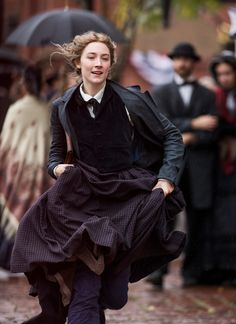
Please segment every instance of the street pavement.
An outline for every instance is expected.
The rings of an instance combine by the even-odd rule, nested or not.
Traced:
[[[121,310],[112,311],[110,310],[106,311],[107,324],[209,324],[227,324],[236,323],[236,288],[232,287],[212,286],[201,286],[189,288],[182,288],[179,273],[180,260],[171,263],[171,269],[170,274],[166,276],[163,290],[159,291],[149,283],[143,280],[135,284],[130,285],[129,294],[129,303]],[[24,277],[21,276],[8,278],[0,271],[0,324],[19,324],[24,320],[31,317],[39,312],[39,307],[36,298],[28,296],[28,285]]]

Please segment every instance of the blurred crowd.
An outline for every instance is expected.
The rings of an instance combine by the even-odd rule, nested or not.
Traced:
[[[209,65],[209,75],[201,80],[197,80],[194,74],[201,56],[191,43],[178,43],[167,56],[172,59],[174,72],[173,80],[165,85],[154,88],[152,92],[153,98],[159,108],[181,131],[186,150],[184,163],[179,181],[179,185],[184,193],[186,204],[185,212],[186,222],[187,242],[181,267],[181,272],[184,287],[207,284],[224,285],[236,285],[236,220],[235,216],[236,204],[236,113],[236,58],[233,52],[224,50],[213,58]],[[168,271],[168,265],[163,268],[154,272],[147,280],[162,289],[164,276]]]
[[[181,42],[173,47],[168,54],[168,58],[172,63],[172,67],[164,85],[161,79],[151,91],[153,99],[162,113],[181,131],[186,150],[184,162],[179,177],[179,185],[183,192],[186,201],[185,216],[186,230],[188,238],[181,265],[181,272],[184,287],[202,284],[236,285],[236,219],[235,215],[236,205],[236,57],[232,51],[222,51],[212,59],[205,77],[198,81],[194,74],[201,57],[193,44]],[[52,181],[47,174],[46,167],[50,144],[50,113],[52,102],[76,81],[71,75],[69,68],[59,62],[52,68],[49,55],[31,64],[22,61],[2,62],[0,53],[0,203],[0,267],[9,271],[10,255],[18,225],[26,211],[38,197],[51,186]],[[159,288],[163,288],[164,279],[168,271],[168,265],[150,275],[147,280]],[[173,222],[172,229],[177,226]]]

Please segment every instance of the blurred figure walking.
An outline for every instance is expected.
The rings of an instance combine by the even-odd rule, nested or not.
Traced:
[[[50,139],[50,128],[49,124],[50,114],[50,109],[49,104],[41,99],[42,79],[41,69],[35,66],[27,66],[23,72],[22,83],[25,92],[24,96],[9,107],[0,137],[0,242],[0,268],[9,269],[10,257],[15,235],[19,222],[26,211],[31,205],[43,192],[49,188],[51,181],[45,169],[49,153]]]
[[[186,146],[186,161],[180,183],[187,203],[186,210],[188,240],[183,264],[182,273],[184,281],[183,286],[195,285],[203,281],[204,273],[208,270],[208,259],[211,252],[208,242],[210,228],[209,223],[212,212],[214,188],[214,167],[216,156],[216,150],[217,136],[216,131],[218,120],[216,116],[215,97],[213,92],[199,84],[193,75],[196,64],[201,58],[196,52],[194,47],[189,43],[179,43],[168,56],[173,60],[173,65],[175,73],[173,82],[167,84],[160,88],[154,89],[152,93],[154,100],[159,108],[173,123],[181,131],[184,142]],[[149,280],[156,285],[162,285],[163,274],[168,271],[165,267],[162,272],[153,273]]]
[[[217,192],[215,205],[214,222],[212,225],[213,245],[214,249],[212,255],[212,270],[209,276],[214,276],[219,283],[232,285],[236,285],[236,216],[235,212],[236,208],[236,58],[232,55],[220,55],[212,60],[210,67],[213,76],[218,85],[216,92],[217,106],[220,119],[219,120],[219,155],[217,187]]]

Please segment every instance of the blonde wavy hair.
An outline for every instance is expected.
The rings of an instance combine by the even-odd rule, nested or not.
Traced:
[[[74,68],[78,76],[81,76],[81,70],[76,67],[75,62],[76,61],[80,61],[83,51],[87,45],[93,42],[100,42],[105,44],[108,48],[110,53],[111,63],[111,67],[113,66],[116,61],[116,52],[115,54],[116,47],[116,43],[107,35],[103,33],[98,33],[93,31],[89,31],[85,33],[80,35],[75,36],[72,42],[63,44],[64,45],[54,44],[57,47],[58,51],[53,52],[51,56],[51,59],[54,54],[61,54],[66,60],[69,64],[71,66]]]

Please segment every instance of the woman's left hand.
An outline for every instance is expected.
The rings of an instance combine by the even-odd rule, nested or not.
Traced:
[[[161,188],[163,190],[164,194],[165,197],[173,192],[174,188],[174,184],[171,182],[165,179],[159,179],[157,183],[152,190],[152,191],[156,189]]]

